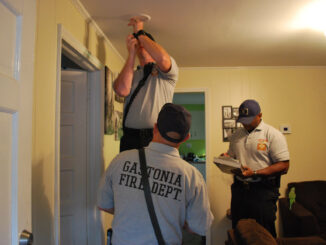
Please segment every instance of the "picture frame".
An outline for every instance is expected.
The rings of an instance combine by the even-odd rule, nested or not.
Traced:
[[[237,119],[239,116],[239,108],[237,107],[232,107],[232,112],[233,118]]]
[[[236,128],[236,120],[234,119],[225,119],[224,122],[224,127],[222,128]]]
[[[115,140],[118,141],[120,140],[123,134],[123,129],[122,131],[123,125],[122,126],[123,122],[123,113],[119,111],[114,111],[114,132]]]
[[[104,114],[105,114],[104,119],[104,133],[108,135],[113,135],[114,133],[114,101],[113,80],[113,74],[111,70],[110,70],[106,65],[104,69],[105,71],[105,79],[104,83],[105,89]]]
[[[239,108],[237,107],[233,107],[229,105],[225,106],[222,106],[222,132],[223,142],[229,142],[230,136],[238,129],[236,128],[242,127],[242,124],[236,121],[239,115]]]
[[[232,106],[222,106],[222,115],[223,119],[232,119]]]
[[[230,136],[235,132],[236,128],[224,128],[223,131],[223,142],[229,142],[230,140]]]

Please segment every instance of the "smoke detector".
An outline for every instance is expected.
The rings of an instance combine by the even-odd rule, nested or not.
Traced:
[[[134,14],[129,16],[131,17],[129,18],[133,18],[138,19],[144,22],[147,22],[151,20],[151,17],[149,15],[145,14]]]

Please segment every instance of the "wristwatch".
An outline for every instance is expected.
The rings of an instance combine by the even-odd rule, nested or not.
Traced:
[[[144,30],[140,30],[136,33],[133,33],[133,35],[138,41],[138,37],[141,35],[146,35],[145,31]]]

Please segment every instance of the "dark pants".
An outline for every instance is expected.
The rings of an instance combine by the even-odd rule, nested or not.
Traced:
[[[231,202],[231,206],[232,226],[234,229],[237,223],[240,219],[245,219],[250,218],[254,219],[266,229],[276,238],[275,222],[276,218],[276,214],[277,208],[276,203],[280,194],[279,193],[279,185],[275,184],[271,181],[254,182],[254,183],[238,181],[235,177],[235,180],[231,187],[232,197]]]
[[[127,150],[134,149],[139,149],[148,145],[151,141],[153,137],[153,129],[141,129],[123,128],[123,135],[120,142],[120,152]]]

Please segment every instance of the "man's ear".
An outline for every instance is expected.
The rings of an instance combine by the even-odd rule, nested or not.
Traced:
[[[184,138],[182,142],[183,142],[187,141],[190,137],[191,136],[189,132],[185,138]]]
[[[158,131],[157,123],[154,123],[153,134],[154,132],[154,131]]]

